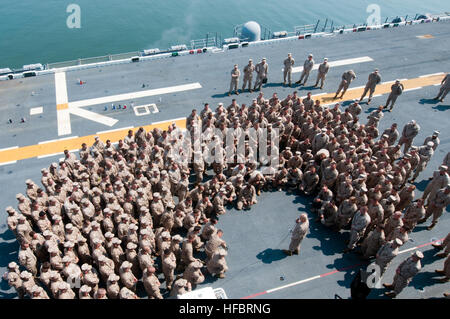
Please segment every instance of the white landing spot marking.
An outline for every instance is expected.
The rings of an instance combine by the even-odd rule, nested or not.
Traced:
[[[157,108],[156,104],[150,104],[149,106],[153,107],[153,113],[159,113],[159,109]]]
[[[35,115],[44,113],[43,112],[43,107],[34,107],[36,108],[31,108],[30,111],[30,115]]]
[[[133,108],[136,116],[144,116],[150,114],[149,105],[141,105],[139,106],[134,106]],[[139,110],[143,110],[142,112]]]

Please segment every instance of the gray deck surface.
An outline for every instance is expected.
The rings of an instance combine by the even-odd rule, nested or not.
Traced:
[[[72,136],[83,136],[110,129],[148,124],[154,122],[187,116],[195,106],[200,111],[204,102],[209,102],[213,108],[221,101],[226,107],[234,97],[238,103],[249,103],[258,93],[227,97],[231,67],[236,63],[242,68],[250,58],[257,62],[265,56],[269,64],[269,84],[262,90],[268,98],[275,92],[282,98],[296,89],[303,97],[310,89],[314,94],[335,92],[342,73],[351,68],[358,74],[351,87],[364,86],[368,75],[375,67],[379,68],[383,82],[405,78],[410,79],[426,74],[450,71],[450,22],[442,22],[356,33],[237,49],[222,53],[208,53],[78,71],[66,72],[69,101],[198,82],[202,85],[201,89],[134,100],[135,105],[156,103],[160,113],[137,117],[132,110],[104,110],[104,104],[85,108],[120,120],[112,128],[71,115]],[[223,287],[230,298],[241,298],[291,283],[361,263],[361,259],[355,253],[341,254],[349,235],[347,230],[337,234],[314,221],[314,215],[310,215],[310,233],[303,242],[300,255],[287,258],[282,252],[289,243],[288,233],[300,212],[308,212],[311,199],[282,192],[268,192],[258,197],[258,203],[249,211],[230,210],[218,221],[230,249],[227,258],[229,270],[225,279],[214,280],[209,277],[202,286]],[[0,82],[0,148],[31,145],[42,141],[60,138],[57,132],[54,75]],[[419,144],[436,129],[441,131],[441,143],[428,166],[416,182],[416,196],[420,196],[433,172],[450,149],[450,97],[442,104],[429,100],[437,94],[438,86],[430,86],[404,93],[399,99],[392,113],[385,113],[379,127],[380,132],[397,121],[400,131],[410,119],[416,119],[422,128],[414,144]],[[40,182],[40,169],[48,166],[62,156],[55,156],[41,159],[34,158],[19,161],[15,164],[0,166],[0,274],[4,274],[6,265],[17,257],[19,247],[12,234],[7,228],[5,206],[16,206],[15,194],[25,191],[25,180],[29,178]],[[375,61],[331,68],[323,90],[304,88],[282,88],[282,63],[288,52],[292,52],[297,66],[302,65],[307,53],[313,53],[317,64],[326,56],[330,61],[363,56],[370,56]],[[336,293],[343,298],[349,298],[351,281],[357,268],[352,268],[270,293],[258,295],[254,298],[334,298]],[[442,269],[444,260],[433,257],[435,250],[429,245],[420,249],[424,252],[423,269],[397,298],[441,298],[444,291],[450,290],[449,284],[437,283],[434,279],[434,269]],[[427,243],[437,238],[444,238],[450,229],[450,218],[447,210],[432,231],[425,230],[429,223],[418,225],[401,250]],[[390,281],[398,264],[411,253],[404,253],[395,258],[385,275],[383,282]],[[3,279],[0,286],[0,298],[15,298],[15,294]],[[375,98],[370,106],[362,105],[366,115],[377,106],[385,102],[387,95]],[[44,114],[29,117],[29,108],[43,106]],[[373,289],[370,298],[383,298],[384,289]],[[416,35],[432,34],[434,39],[418,39]],[[309,80],[310,85],[314,84],[317,71],[313,71]],[[21,117],[27,117],[27,123],[17,123]],[[87,82],[81,86],[76,83],[77,78]],[[6,124],[9,118],[13,119],[14,124]],[[293,79],[298,80],[300,74],[296,73]],[[365,116],[361,116],[362,122],[366,122]]]

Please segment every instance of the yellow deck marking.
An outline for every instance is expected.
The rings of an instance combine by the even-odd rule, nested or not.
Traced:
[[[63,103],[65,104],[58,104],[57,106],[57,110],[61,110],[68,109],[69,105],[68,107],[68,103]]]
[[[98,134],[94,134],[86,136],[64,140],[56,141],[43,144],[39,144],[21,147],[14,149],[0,151],[0,163],[8,162],[16,160],[20,160],[51,154],[60,153],[67,149],[68,150],[80,149],[83,142],[90,146],[95,142],[94,137],[97,136],[104,142],[109,139],[113,143],[118,141],[126,136],[129,129],[125,129],[123,130]],[[169,125],[175,122],[176,126],[181,129],[186,129],[186,120],[184,119],[174,120],[143,126],[146,131],[154,129],[154,128],[167,129]],[[140,127],[136,127],[132,129],[135,131]]]
[[[0,163],[3,163],[26,159],[35,157],[63,152],[65,149],[69,150],[80,149],[83,142],[90,146],[94,143],[94,136],[98,135],[104,143],[108,138],[113,143],[123,138],[127,135],[128,129],[124,129],[118,131],[96,134],[70,139],[51,142],[43,144],[38,144],[0,151]],[[439,74],[402,81],[405,90],[440,84],[443,78],[443,74]],[[322,95],[318,96],[322,103],[326,103],[341,102],[345,100],[359,99],[362,93],[364,88],[359,88],[351,89],[350,87],[343,99],[339,99],[333,100],[334,93]],[[186,121],[184,117],[183,119],[171,120],[143,126],[147,132],[155,128],[166,129],[171,123],[175,122],[177,126],[183,130],[186,126]],[[390,93],[391,89],[392,81],[381,84],[377,86],[374,95]],[[132,130],[136,131],[140,127],[136,127]]]
[[[443,75],[434,75],[432,76],[416,78],[402,81],[401,82],[404,86],[405,90],[419,87],[432,86],[430,85],[440,84],[443,78]],[[320,96],[321,103],[331,103],[336,102],[336,103],[348,100],[356,99],[360,98],[364,90],[364,88],[351,89],[351,85],[345,94],[343,99],[333,99],[335,93],[328,94]],[[386,94],[391,92],[391,85],[394,83],[390,80],[389,83],[384,83],[377,85],[374,95]],[[365,99],[367,102],[368,94],[367,92]]]

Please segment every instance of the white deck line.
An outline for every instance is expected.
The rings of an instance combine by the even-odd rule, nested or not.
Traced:
[[[392,84],[396,82],[396,80],[392,80],[392,81],[383,82],[383,84],[391,84],[392,82]],[[406,79],[399,79],[400,82],[409,80],[405,78]]]
[[[65,109],[63,110],[57,110],[58,135],[60,136],[63,135],[67,135],[72,133],[71,129],[70,114],[69,109]]]
[[[319,275],[315,276],[302,280],[289,284],[275,288],[267,290],[267,291],[265,292],[270,293],[283,289],[298,285],[304,283],[317,279],[322,278],[320,277],[322,276]]]
[[[69,112],[73,114],[87,119],[95,122],[109,126],[112,126],[118,122],[118,120],[110,117],[104,116],[100,114],[93,112],[80,108],[68,108]]]
[[[10,164],[14,164],[18,161],[9,161],[11,162],[6,162],[0,163],[0,166],[9,165]]]
[[[38,160],[39,159],[55,156],[58,156],[64,154],[63,152],[59,152],[57,153],[47,154],[45,155],[37,156]]]
[[[437,72],[439,73],[426,74],[426,75],[419,76],[419,78],[428,77],[438,75],[442,75],[445,73],[441,72]]]
[[[67,86],[66,81],[66,76],[65,72],[56,72],[54,75],[55,82],[55,86],[56,104],[58,105],[63,104],[67,104],[68,102]],[[57,110],[57,120],[58,134],[59,136],[63,135],[67,135],[72,133],[71,129],[70,114],[69,109],[64,109],[62,110]]]
[[[68,137],[59,139],[50,140],[39,142],[38,145],[43,144],[55,142],[66,140],[77,138],[79,137],[77,136],[72,136]]]
[[[367,56],[363,56],[365,57],[360,57],[340,60],[328,62],[330,68],[333,67],[348,65],[367,62],[374,61],[373,59]],[[292,73],[296,73],[304,71],[303,70],[303,66],[298,66],[300,67],[295,67],[292,69]],[[316,62],[315,63],[312,70],[314,70],[318,69],[320,64],[323,62],[321,61],[320,63]]]
[[[413,248],[406,249],[402,251],[399,251],[398,254],[400,254],[415,250],[417,249],[417,245],[416,247],[411,247]]]
[[[316,97],[329,94],[331,93],[324,93],[326,92],[322,93],[311,95],[311,97]],[[307,95],[303,96],[299,97],[302,99],[307,97]]]
[[[3,151],[15,149],[20,148],[18,146],[15,146],[11,147],[0,149],[0,152]]]
[[[183,85],[169,87],[149,90],[128,93],[97,98],[82,100],[68,103],[70,109],[82,107],[86,106],[102,104],[126,100],[135,99],[152,96],[185,91],[197,89],[202,88],[201,84],[197,82]]]
[[[55,82],[56,102],[56,104],[64,104],[68,103],[67,87],[66,80],[66,76],[65,72],[58,72],[54,74]]]
[[[326,274],[313,276],[305,279],[281,286],[267,290],[264,292],[267,294],[280,290],[294,286],[295,286],[314,280],[324,277],[328,277],[326,276],[334,272],[332,270],[331,272]],[[401,254],[426,247],[432,243],[427,243],[427,245],[420,245],[421,247],[417,246],[407,249],[398,252],[398,254]],[[339,271],[335,271],[335,273],[342,272],[338,270]],[[433,242],[440,241],[438,240],[437,240]]]
[[[131,126],[127,126],[129,127],[125,127],[111,130],[101,131],[100,131],[96,133],[97,135],[107,133],[119,131],[123,130],[132,129],[135,127]]]
[[[180,120],[187,119],[187,117],[182,117],[178,118],[172,119],[160,121],[151,123],[151,125],[159,124],[163,123],[174,122]]]
[[[402,92],[404,92],[412,91],[422,89],[422,87],[417,87],[415,88],[406,89]]]

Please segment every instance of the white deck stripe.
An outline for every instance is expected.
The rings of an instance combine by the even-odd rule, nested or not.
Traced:
[[[59,153],[46,154],[46,155],[37,156],[38,160],[39,159],[55,156],[58,156],[64,154],[63,152],[59,152]]]
[[[169,87],[142,91],[122,94],[90,99],[77,101],[69,103],[69,108],[77,108],[86,106],[102,104],[126,100],[135,99],[152,96],[185,91],[197,89],[202,88],[201,84],[197,82],[183,85]]]
[[[66,76],[65,72],[58,72],[54,75],[55,79],[55,83],[56,101],[57,104],[63,104],[68,103],[67,87],[66,82]]]
[[[280,290],[294,286],[298,285],[317,279],[327,276],[321,275],[317,275],[312,277],[311,277],[295,282],[285,285],[270,289],[265,292],[267,294]],[[408,252],[426,247],[430,245],[432,243],[427,243],[425,246],[421,244],[421,247],[417,246],[407,249],[398,252],[398,254],[400,254]],[[326,274],[336,273],[341,272],[346,270],[338,270],[336,271],[332,271],[329,273]],[[355,265],[354,266],[346,267],[348,268],[352,268],[357,266]],[[433,242],[436,242],[440,240],[437,240]]]
[[[297,285],[310,281],[320,278],[321,278],[320,275],[316,275],[318,276],[315,276],[302,280],[289,284],[275,288],[265,291],[268,293],[270,293],[283,289],[293,286]]]
[[[118,122],[119,121],[110,117],[104,116],[100,114],[83,109],[79,108],[69,108],[69,112],[73,114],[90,120],[99,123],[109,126],[112,126]]]
[[[182,117],[178,118],[172,119],[161,121],[151,123],[151,125],[152,125],[169,122],[175,122],[175,121],[187,119],[186,117]]]
[[[324,93],[326,92],[322,93],[311,95],[311,97],[316,97],[329,94],[330,93]],[[302,99],[307,97],[307,95],[303,96],[299,97]]]
[[[420,78],[432,76],[445,74],[443,72],[439,72],[437,73],[428,74],[424,75],[418,77]]]
[[[129,127],[120,128],[111,130],[101,131],[100,131],[95,134],[99,135],[100,134],[113,132],[118,131],[130,129],[132,129],[135,127],[131,126],[127,126]]]
[[[415,250],[418,248],[416,247],[411,247],[413,248],[406,249],[402,251],[399,251],[398,254],[400,254]]]
[[[393,80],[391,81],[383,82],[383,84],[389,84],[397,82],[395,81],[397,80]],[[400,82],[409,80],[407,79],[399,79]]]
[[[78,138],[78,136],[72,136],[68,137],[59,139],[48,140],[37,143],[39,144],[43,144],[55,142],[60,141],[76,138]]]
[[[71,128],[70,116],[70,112],[68,108],[63,110],[57,110],[58,135],[60,136],[63,135],[67,135],[72,133]]]
[[[422,87],[417,87],[415,88],[406,89],[402,92],[406,92],[416,90],[422,89]]]
[[[18,161],[9,161],[11,162],[6,162],[0,163],[0,166],[9,165],[10,164],[14,164]]]
[[[66,76],[65,72],[58,72],[54,74],[55,80],[55,85],[56,103],[57,105],[64,104],[68,103],[68,96],[67,91]],[[66,135],[71,134],[70,112],[66,109],[61,110],[57,110],[58,135]]]
[[[0,149],[0,152],[3,151],[15,149],[20,148],[18,146],[15,146],[11,147]]]
[[[373,59],[367,56],[363,56],[365,57],[362,57],[347,59],[340,60],[328,62],[330,68],[333,67],[348,65],[367,62],[374,61]],[[301,67],[295,67],[292,69],[292,73],[296,73],[304,71],[303,70],[303,66],[299,66]],[[318,63],[315,63],[313,67],[313,71],[319,68],[319,66],[322,62]]]

